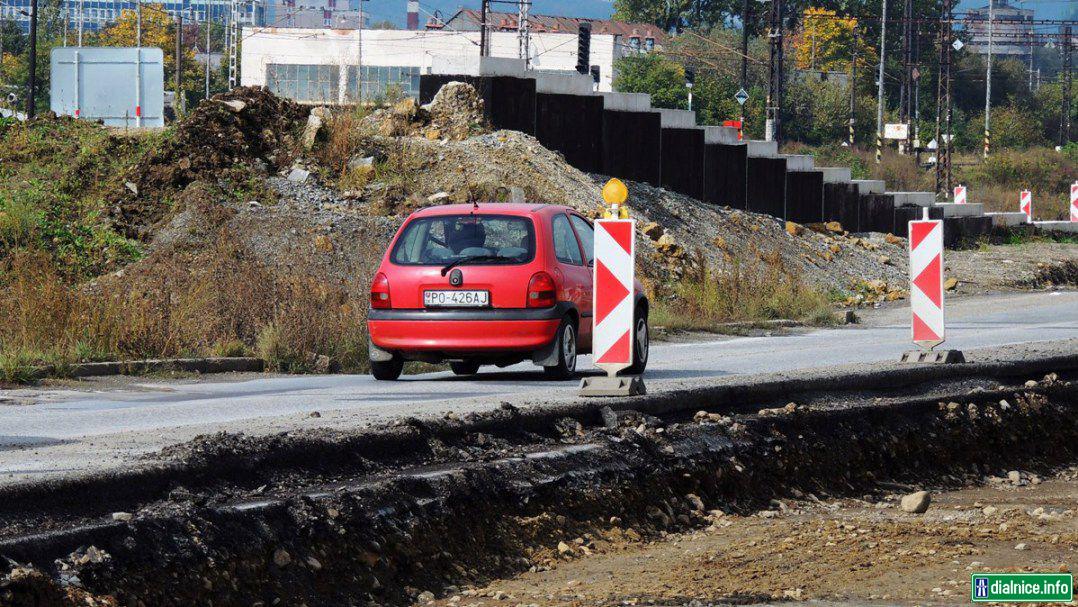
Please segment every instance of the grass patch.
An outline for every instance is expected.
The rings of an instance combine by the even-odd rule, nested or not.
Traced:
[[[826,294],[811,287],[794,274],[787,271],[777,262],[755,260],[748,264],[733,261],[720,274],[705,270],[696,275],[686,277],[674,284],[672,295],[655,303],[650,313],[650,324],[673,330],[718,331],[724,323],[750,323],[781,319],[795,320],[814,325],[830,325],[836,322],[835,314]]]

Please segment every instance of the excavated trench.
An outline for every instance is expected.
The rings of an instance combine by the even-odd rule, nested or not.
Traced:
[[[526,571],[552,552],[560,540],[619,527],[645,535],[704,524],[708,508],[743,513],[766,506],[771,499],[871,494],[902,483],[953,487],[1013,468],[1041,470],[1078,461],[1078,384],[1070,373],[1033,383],[972,379],[938,385],[928,394],[800,394],[798,404],[717,403],[702,414],[687,409],[654,416],[629,409],[594,411],[590,417],[552,419],[547,425],[503,423],[483,431],[442,434],[415,432],[406,450],[382,461],[328,457],[322,473],[318,459],[308,462],[308,474],[288,473],[268,480],[263,472],[227,491],[174,488],[168,497],[137,505],[130,515],[50,517],[48,521],[1,506],[0,605],[405,605],[427,590],[438,597],[455,589]]]

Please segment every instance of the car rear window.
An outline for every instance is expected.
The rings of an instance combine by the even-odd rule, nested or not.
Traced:
[[[473,257],[488,258],[476,264],[521,264],[530,262],[535,256],[535,238],[532,220],[526,217],[499,215],[481,215],[461,214],[417,218],[408,223],[396,244],[390,257],[392,262],[399,265],[443,265]]]

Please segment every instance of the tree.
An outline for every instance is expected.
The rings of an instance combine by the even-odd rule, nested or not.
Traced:
[[[176,25],[172,18],[160,5],[144,4],[142,8],[142,46],[159,48],[163,51],[165,87],[170,89],[174,87],[176,63]],[[135,10],[125,9],[121,14],[118,20],[97,33],[96,44],[102,46],[132,47],[137,45],[138,19]],[[185,46],[183,50],[183,73],[181,77],[181,90],[186,91],[203,91],[202,67],[195,62],[195,57],[191,47]],[[189,34],[185,27],[185,36]]]
[[[29,72],[28,39],[14,22],[0,19],[0,33],[4,41],[3,56],[0,60],[0,95],[6,98],[9,93],[14,93],[17,99],[13,105],[21,111],[25,106],[28,89]],[[60,0],[42,0],[39,4],[36,80],[37,84],[35,99],[37,113],[49,110],[50,68],[50,60],[51,50],[63,43],[63,20]]]
[[[651,95],[653,106],[662,108],[683,109],[687,108],[687,92],[684,68],[679,64],[656,53],[626,56],[618,60],[615,66],[615,76],[614,87],[618,92],[647,93]]]
[[[855,47],[857,49],[858,69],[866,69],[878,61],[875,50],[857,30],[858,22],[857,18],[839,17],[835,11],[819,8],[809,8],[804,11],[801,29],[795,35],[793,41],[797,68],[802,69],[849,72]]]

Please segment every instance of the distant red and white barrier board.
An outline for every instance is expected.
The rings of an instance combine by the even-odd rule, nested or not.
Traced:
[[[1033,222],[1032,193],[1028,190],[1023,190],[1020,194],[1020,211],[1026,215],[1028,224]]]
[[[1072,183],[1070,189],[1070,218],[1071,222],[1078,222],[1078,180],[1077,182]]]
[[[959,204],[967,204],[967,190],[966,186],[958,186],[954,187],[954,203]]]
[[[911,282],[910,295],[912,318],[912,341],[923,348],[931,349],[945,341],[945,315],[943,279],[943,220],[916,220],[908,222]]]
[[[633,340],[635,232],[635,221],[631,219],[601,219],[595,221],[593,284],[594,288],[593,348],[595,364],[611,376],[633,364]]]

